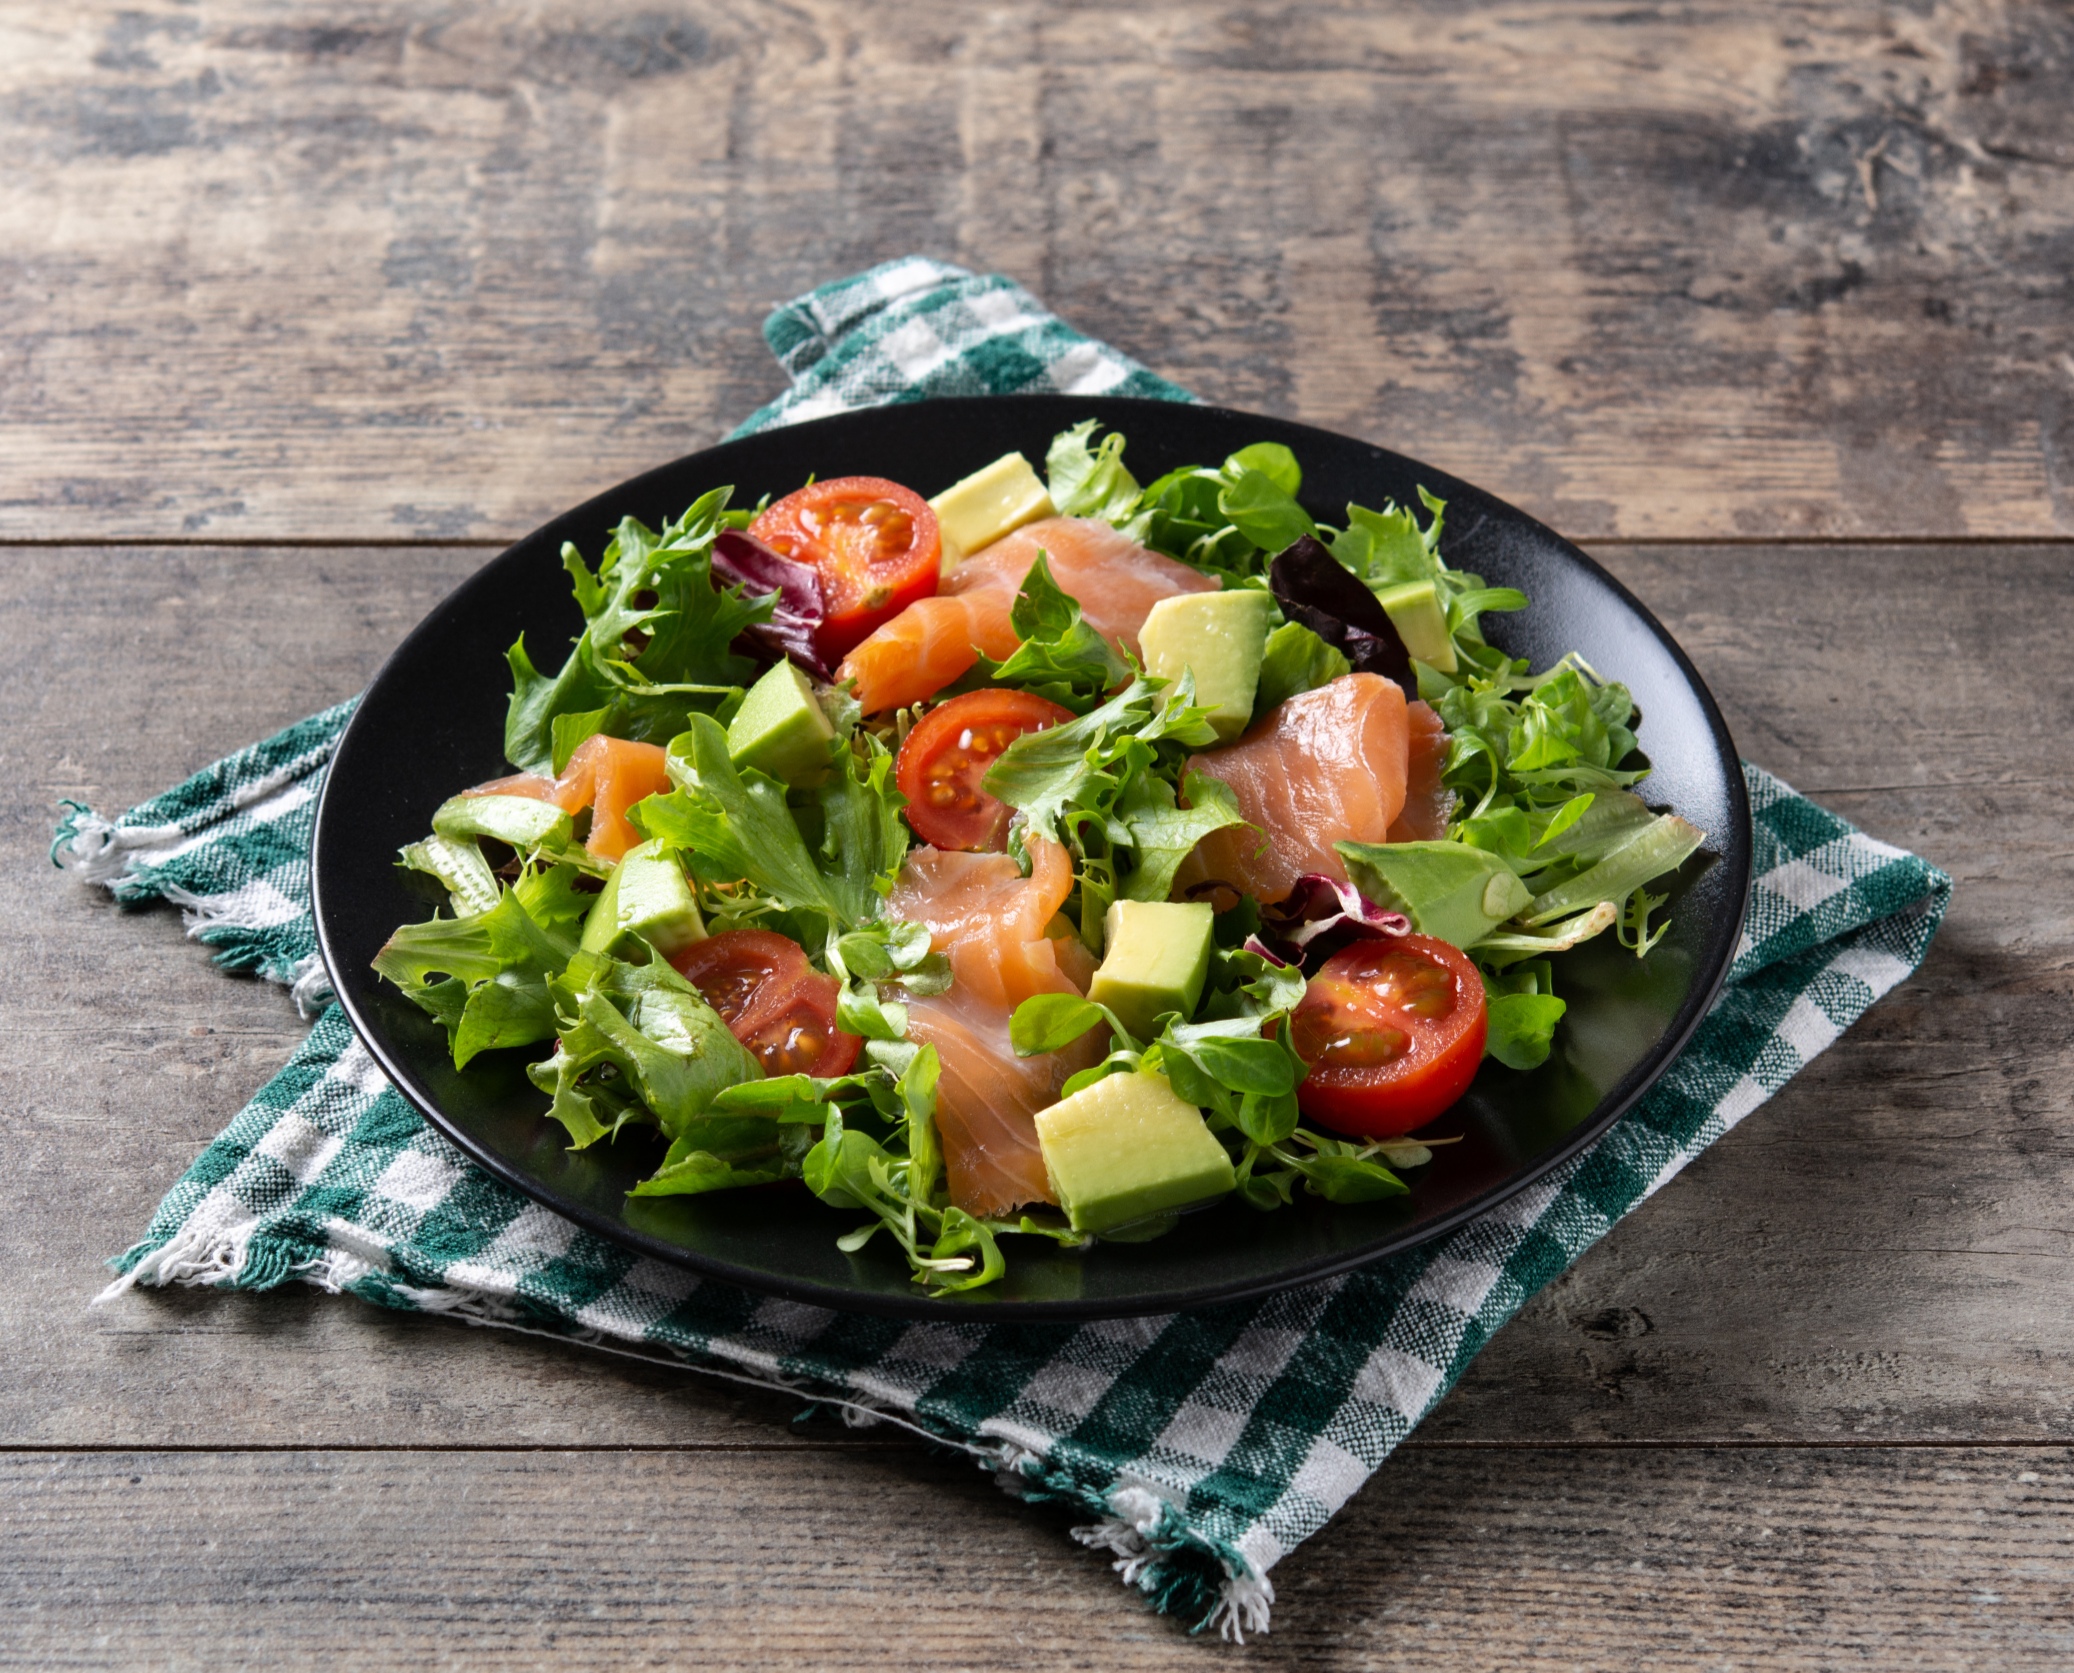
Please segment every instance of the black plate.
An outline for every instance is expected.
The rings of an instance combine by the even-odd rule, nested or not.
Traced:
[[[701,1273],[811,1303],[919,1317],[1091,1317],[1150,1313],[1252,1296],[1348,1269],[1439,1236],[1525,1187],[1588,1145],[1655,1080],[1704,1014],[1732,959],[1750,878],[1749,812],[1735,753],[1721,716],[1688,660],[1644,607],[1579,550],[1522,513],[1441,472],[1361,442],[1287,422],[1214,408],[1128,400],[1036,396],[934,401],[842,415],[729,443],[636,477],[555,520],[489,562],[419,624],[374,680],[337,749],[319,811],[312,853],[315,913],[324,959],[356,1032],[404,1095],[468,1154],[515,1187],[606,1237]],[[1676,882],[1668,935],[1642,962],[1604,936],[1562,960],[1569,1010],[1549,1063],[1527,1075],[1487,1062],[1468,1098],[1433,1130],[1464,1135],[1416,1176],[1408,1199],[1339,1207],[1308,1199],[1266,1216],[1231,1201],[1190,1216],[1160,1240],[1070,1253],[1039,1239],[1010,1238],[1007,1278],[978,1296],[930,1300],[883,1239],[853,1257],[834,1244],[859,1218],[786,1191],[630,1200],[625,1189],[655,1167],[658,1149],[642,1136],[573,1153],[523,1073],[522,1053],[492,1053],[455,1072],[440,1028],[369,969],[393,927],[427,914],[393,862],[451,791],[500,774],[508,647],[523,631],[538,663],[552,667],[582,623],[557,554],[566,539],[593,560],[623,514],[659,525],[715,484],[733,483],[739,504],[794,490],[811,475],[877,474],[933,491],[1015,448],[1040,460],[1053,433],[1090,415],[1124,432],[1139,480],[1268,438],[1295,450],[1313,514],[1337,521],[1346,503],[1410,502],[1420,483],[1449,501],[1444,547],[1448,562],[1528,593],[1529,611],[1485,619],[1491,640],[1541,667],[1570,649],[1631,687],[1644,716],[1639,737],[1657,769],[1642,789],[1710,834]]]

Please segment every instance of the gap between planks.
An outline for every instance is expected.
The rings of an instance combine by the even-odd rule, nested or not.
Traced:
[[[507,537],[381,537],[246,536],[0,537],[0,550],[118,550],[153,549],[176,550],[502,550],[529,536],[524,534]],[[1903,548],[1929,546],[1944,548],[2023,548],[2074,546],[2074,534],[1979,535],[1925,534],[1733,536],[1624,536],[1564,535],[1558,536],[1586,548]]]
[[[577,1443],[226,1443],[192,1442],[0,1443],[0,1457],[127,1455],[145,1453],[176,1455],[369,1454],[374,1455],[742,1454],[916,1450],[937,1447],[965,1450],[951,1442],[937,1442],[910,1434],[847,1440],[827,1439],[719,1442]],[[1962,1453],[2074,1451],[2074,1437],[1986,1438],[1976,1440],[1815,1438],[1799,1439],[1718,1438],[1533,1440],[1407,1439],[1394,1451],[1546,1453],[1621,1452],[1821,1452],[1938,1451]]]

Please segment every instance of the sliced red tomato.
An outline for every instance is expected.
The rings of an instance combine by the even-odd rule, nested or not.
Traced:
[[[815,483],[774,503],[757,517],[748,532],[783,556],[816,567],[823,591],[824,615],[814,634],[816,648],[831,668],[856,644],[916,600],[935,594],[940,573],[941,539],[937,517],[926,501],[912,491],[888,480],[872,477],[843,477]]]
[[[1441,1114],[1466,1092],[1482,1059],[1487,1031],[1486,995],[1475,967],[1459,949],[1435,938],[1414,935],[1358,941],[1330,959],[1312,979],[1291,1020],[1293,1047],[1311,1069],[1297,1091],[1300,1110],[1320,1125],[1350,1136],[1380,1139],[1408,1134]]]
[[[1004,851],[1012,810],[981,787],[986,772],[1017,737],[1074,719],[1072,711],[1033,694],[1006,689],[971,692],[951,699],[926,714],[903,742],[896,761],[896,785],[909,802],[905,815],[919,838],[941,849]]]
[[[839,985],[833,977],[813,969],[800,945],[784,936],[765,930],[743,929],[722,932],[681,950],[670,961],[714,1008],[738,1040],[756,1056],[767,1076],[803,1073],[831,1078],[848,1072],[862,1047],[861,1037],[839,1030],[836,1022]]]

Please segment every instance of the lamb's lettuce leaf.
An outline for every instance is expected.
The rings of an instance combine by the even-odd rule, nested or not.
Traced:
[[[1287,620],[1268,634],[1253,709],[1254,718],[1264,717],[1288,698],[1316,688],[1350,671],[1351,665],[1345,654],[1302,623]]]
[[[1098,704],[1106,692],[1130,679],[1133,669],[1105,638],[1082,619],[1081,605],[1056,585],[1046,555],[1041,550],[1025,577],[1011,611],[1011,622],[1022,642],[1006,661],[996,664],[982,655],[977,666],[977,684],[1015,686],[1080,713]]]
[[[1536,959],[1484,977],[1487,999],[1487,1054],[1512,1069],[1525,1071],[1540,1066],[1550,1054],[1554,1028],[1568,1009],[1565,1001],[1553,993],[1553,971],[1547,959]]]

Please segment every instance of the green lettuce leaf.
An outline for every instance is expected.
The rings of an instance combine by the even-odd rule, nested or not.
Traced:
[[[1265,648],[1253,711],[1255,718],[1264,717],[1288,698],[1316,688],[1351,671],[1346,655],[1300,622],[1285,622],[1270,633]]]
[[[1114,812],[1123,825],[1135,857],[1135,868],[1123,879],[1119,891],[1121,898],[1137,901],[1163,901],[1169,898],[1177,871],[1199,842],[1214,831],[1245,823],[1230,787],[1200,770],[1185,779],[1190,805],[1179,807],[1173,787],[1164,779],[1148,774],[1138,776],[1119,799]]]
[[[439,919],[398,928],[373,961],[375,970],[448,1028],[453,1059],[459,1068],[483,1050],[529,1045],[554,1036],[556,1016],[547,985],[576,952],[575,936],[535,921],[519,893],[507,888],[492,909],[460,919]]]
[[[554,1099],[549,1113],[568,1130],[573,1146],[580,1149],[631,1121],[654,1123],[671,1139],[723,1141],[721,1129],[695,1126],[722,1091],[760,1077],[760,1065],[694,988],[659,957],[641,966],[589,953],[574,956],[565,972],[551,983],[558,1049],[546,1062],[529,1067],[529,1077]],[[747,1128],[729,1128],[724,1145],[740,1151]],[[693,1142],[694,1150],[712,1150],[711,1142]]]
[[[1125,787],[1127,777],[1151,764],[1157,743],[1167,739],[1186,748],[1201,748],[1217,740],[1204,709],[1193,704],[1193,679],[1187,672],[1162,695],[1163,683],[1140,676],[1114,698],[1072,722],[1017,738],[993,764],[982,783],[989,792],[1023,813],[1028,828],[1059,838],[1067,810],[1077,807],[1106,814],[1104,791],[1110,803]]]
[[[747,598],[737,589],[716,587],[711,574],[711,542],[726,522],[727,489],[715,489],[658,534],[631,517],[621,521],[593,574],[573,546],[564,546],[563,560],[587,623],[568,657],[551,678],[536,669],[522,638],[507,653],[514,684],[506,726],[506,758],[523,771],[551,773],[581,739],[574,721],[556,736],[556,718],[581,716],[592,731],[661,744],[682,730],[688,716],[744,684],[755,666],[729,649],[741,630],[770,616],[774,598]]]
[[[1125,443],[1123,435],[1113,432],[1094,444],[1097,421],[1088,420],[1054,437],[1046,457],[1047,490],[1058,515],[1098,518],[1121,526],[1137,511],[1140,488],[1121,461]]]
[[[1011,613],[1012,626],[1023,641],[1007,660],[996,665],[982,655],[977,667],[984,684],[1016,686],[1081,713],[1099,701],[1103,693],[1129,680],[1132,670],[1107,639],[1083,621],[1080,604],[1059,588],[1050,573],[1048,558],[1041,550],[1024,580]]]
[[[753,769],[738,770],[728,751],[726,735],[714,718],[699,713],[671,747],[671,754],[688,765],[684,783],[672,793],[638,803],[629,816],[644,835],[690,851],[697,874],[709,883],[744,882],[782,909],[818,919],[824,936],[838,936],[876,918],[907,850],[908,834],[898,812],[904,802],[892,781],[893,759],[875,739],[864,738],[865,757],[842,751],[837,770],[808,803],[819,837],[811,847],[782,784]]]

